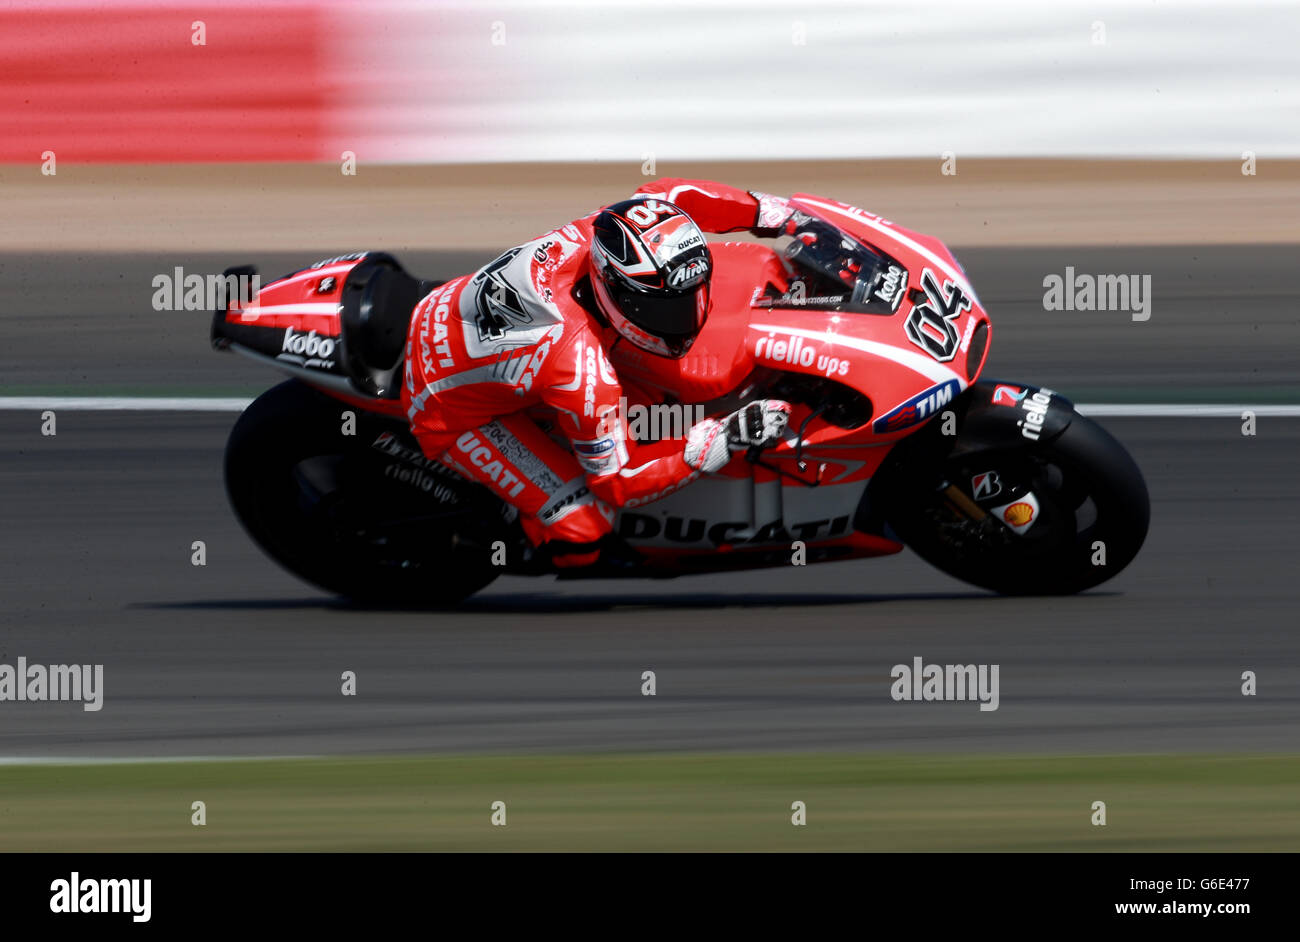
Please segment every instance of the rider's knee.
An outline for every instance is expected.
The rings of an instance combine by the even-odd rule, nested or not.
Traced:
[[[534,545],[541,546],[549,543],[582,545],[597,543],[613,531],[613,511],[603,502],[592,500],[584,504],[568,508],[551,521],[544,521],[537,516],[521,515],[521,523],[526,535]]]

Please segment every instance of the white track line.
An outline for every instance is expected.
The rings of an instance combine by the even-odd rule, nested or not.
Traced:
[[[253,400],[242,398],[94,397],[38,397],[0,397],[0,411],[40,411],[47,410],[88,411],[158,411],[240,413]],[[1102,404],[1085,404],[1076,404],[1076,410],[1085,415],[1100,417],[1183,418],[1187,417],[1240,418],[1243,412],[1252,412],[1258,417],[1300,417],[1300,404],[1144,404],[1140,403]]]
[[[87,411],[169,411],[192,412],[242,412],[252,400],[245,398],[218,398],[196,397],[192,398],[148,397],[60,397],[39,396],[35,397],[0,397],[0,411],[50,410]]]
[[[300,755],[272,756],[266,755],[229,756],[198,756],[157,757],[81,757],[69,756],[47,757],[0,757],[0,768],[11,767],[42,766],[134,765],[141,764],[241,762],[315,759],[328,758],[324,756]]]

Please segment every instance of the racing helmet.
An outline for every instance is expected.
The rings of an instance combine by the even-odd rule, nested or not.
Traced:
[[[710,305],[709,285],[713,259],[702,232],[685,212],[670,202],[649,197],[639,197],[613,204],[600,211],[594,223],[591,250],[591,280],[596,304],[617,333],[642,350],[674,359],[684,356],[703,327]]]

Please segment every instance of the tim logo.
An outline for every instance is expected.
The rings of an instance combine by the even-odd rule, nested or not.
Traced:
[[[993,404],[1015,407],[1027,396],[1027,390],[1019,387],[1004,385],[997,385],[992,398]]]
[[[932,387],[903,403],[873,423],[873,431],[877,434],[887,434],[917,424],[934,416],[942,407],[947,405],[961,390],[959,382],[955,380],[950,380],[942,384]]]

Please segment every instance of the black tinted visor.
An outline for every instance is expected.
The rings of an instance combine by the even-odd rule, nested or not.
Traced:
[[[667,296],[643,294],[622,285],[609,285],[613,299],[624,316],[639,328],[672,344],[674,340],[684,340],[689,344],[702,328],[708,307],[709,285],[705,283],[690,291],[677,295]]]

